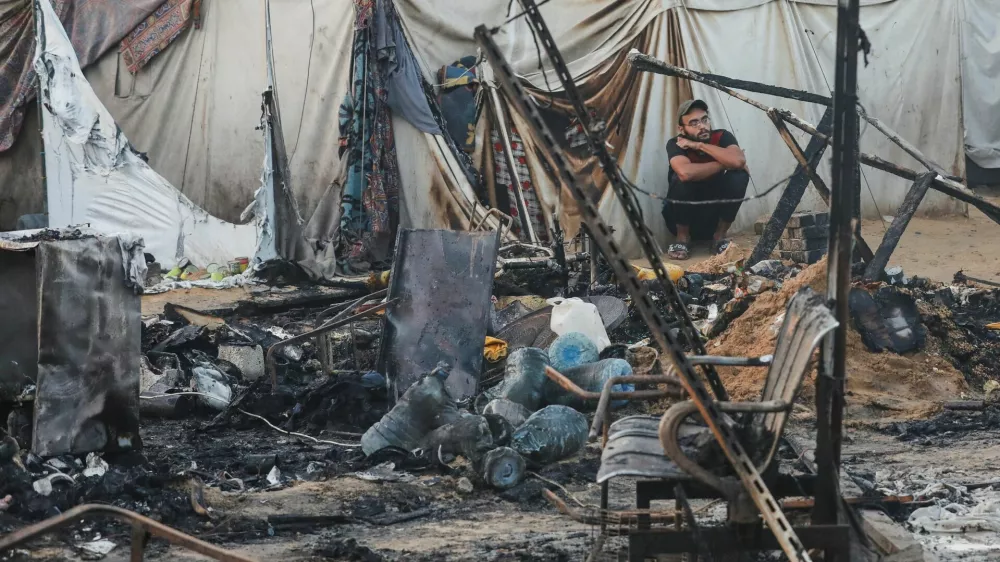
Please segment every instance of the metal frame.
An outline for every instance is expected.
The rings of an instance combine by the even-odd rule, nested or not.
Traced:
[[[609,228],[598,213],[596,206],[576,180],[557,141],[506,61],[487,28],[481,25],[475,30],[476,39],[496,73],[497,81],[548,151],[563,183],[575,197],[585,224],[619,280],[625,285],[637,310],[650,328],[653,339],[669,359],[683,386],[711,431],[785,553],[794,562],[812,560],[739,441],[734,429],[723,423],[723,416],[687,358],[680,343],[667,329],[667,323],[652,301],[627,260],[611,237]],[[526,17],[544,48],[585,131],[591,152],[595,155],[615,192],[644,252],[668,298],[668,302],[675,315],[682,320],[680,334],[700,355],[707,355],[685,307],[661,260],[659,249],[644,223],[634,195],[625,184],[616,163],[604,146],[603,132],[593,129],[588,112],[534,0],[521,0]],[[726,392],[712,366],[703,366],[702,370],[712,387],[717,399],[727,400]]]
[[[77,523],[82,516],[101,515],[108,516],[132,524],[132,538],[130,554],[130,562],[143,562],[146,544],[150,535],[164,539],[171,543],[223,562],[256,562],[256,560],[213,545],[158,522],[131,511],[113,506],[97,504],[83,504],[58,515],[32,525],[19,529],[0,538],[0,552],[13,548],[32,539],[64,527]]]

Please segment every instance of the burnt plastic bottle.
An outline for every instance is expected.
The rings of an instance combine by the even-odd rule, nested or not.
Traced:
[[[530,411],[535,411],[543,405],[543,388],[546,380],[545,369],[549,361],[548,355],[543,349],[529,347],[516,350],[508,357],[505,369],[505,376],[498,393],[497,398],[503,398],[522,405]]]
[[[443,384],[449,373],[442,370],[435,370],[410,387],[403,395],[396,404],[382,419],[367,430],[361,439],[362,450],[367,456],[385,447],[394,446],[409,451],[419,448],[424,437],[433,430],[457,420],[460,415],[454,400],[448,393]]]
[[[531,413],[522,405],[507,399],[499,398],[491,401],[487,404],[483,410],[483,414],[493,414],[498,415],[506,419],[512,426],[517,427],[524,423]]]
[[[526,469],[524,459],[513,449],[509,447],[499,447],[487,453],[483,459],[482,468],[482,476],[487,485],[493,488],[503,490],[514,487],[524,479]]]
[[[621,359],[607,359],[596,362],[568,369],[561,373],[582,389],[591,392],[601,392],[606,382],[612,377],[633,375],[633,370],[628,361]],[[547,404],[559,404],[582,410],[594,410],[598,404],[596,400],[583,400],[559,386],[551,380],[547,380],[544,390],[544,398]],[[628,384],[616,384],[612,390],[619,391],[634,391],[634,385]],[[620,407],[628,402],[623,400],[612,401],[612,407]]]

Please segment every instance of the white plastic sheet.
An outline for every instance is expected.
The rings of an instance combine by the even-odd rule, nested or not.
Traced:
[[[41,12],[35,68],[40,78],[43,106],[43,136],[46,148],[45,161],[47,173],[49,224],[54,228],[86,223],[101,233],[130,232],[143,238],[146,250],[168,268],[185,256],[202,267],[212,263],[224,263],[237,257],[249,257],[255,254],[258,230],[256,224],[236,225],[219,220],[195,205],[155,172],[133,152],[127,139],[84,78],[72,46],[48,0],[40,0]]]

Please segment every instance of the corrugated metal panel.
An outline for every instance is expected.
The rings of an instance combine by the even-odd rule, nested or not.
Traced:
[[[119,241],[115,236],[41,242],[36,249],[38,280],[38,367],[32,451],[41,456],[134,448],[140,445],[138,432],[139,412],[138,404],[141,343],[140,296],[126,284]]]

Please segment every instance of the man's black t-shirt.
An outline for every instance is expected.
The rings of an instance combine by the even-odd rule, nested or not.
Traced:
[[[668,156],[668,161],[677,156],[687,156],[694,163],[706,163],[715,160],[702,153],[692,150],[686,150],[682,149],[678,146],[676,136],[667,141],[666,148]],[[714,139],[719,133],[718,147],[725,148],[734,145],[738,145],[737,138],[729,131],[720,129],[711,131]],[[670,167],[668,181],[671,182],[675,181],[676,175],[672,167]]]

